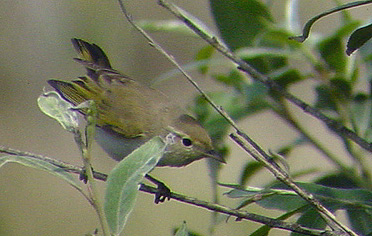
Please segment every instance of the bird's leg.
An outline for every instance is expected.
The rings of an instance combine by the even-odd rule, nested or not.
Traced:
[[[155,203],[158,204],[159,202],[163,202],[167,199],[170,200],[171,192],[169,188],[162,182],[158,180],[147,174],[146,173],[145,178],[146,178],[151,182],[157,185],[157,189],[158,189],[157,193],[155,195]]]

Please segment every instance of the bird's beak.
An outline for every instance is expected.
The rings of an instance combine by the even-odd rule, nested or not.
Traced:
[[[205,153],[205,157],[211,158],[216,160],[222,163],[226,163],[225,159],[216,152],[217,151],[212,150],[210,151],[209,151]]]

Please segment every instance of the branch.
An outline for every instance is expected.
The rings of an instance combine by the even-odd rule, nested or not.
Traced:
[[[238,133],[238,135],[230,134],[230,137],[242,148],[259,162],[263,163],[268,170],[272,172],[277,179],[288,186],[292,189],[301,197],[315,207],[329,226],[334,229],[339,228],[345,232],[350,235],[357,236],[357,234],[350,229],[345,225],[338,221],[334,215],[317,200],[314,196],[298,186],[290,177],[286,172],[276,165],[272,165],[269,155],[264,152],[255,142],[243,133]]]
[[[291,223],[276,219],[239,210],[234,209],[218,204],[200,200],[173,192],[171,192],[170,198],[182,202],[200,207],[216,212],[225,214],[229,216],[233,216],[237,217],[237,220],[245,219],[259,223],[264,224],[273,228],[277,228],[287,230],[294,232],[301,233],[307,235],[320,235],[324,236],[333,235],[340,235],[334,231],[320,230],[316,230],[304,227],[296,223]],[[141,184],[140,190],[154,195],[157,191],[157,189],[144,184]]]
[[[250,213],[240,210],[233,209],[222,205],[200,200],[177,193],[171,192],[170,198],[181,202],[228,215],[237,217],[237,220],[245,219],[259,223],[264,224],[273,228],[277,228],[287,230],[294,232],[301,233],[306,235],[319,236],[334,236],[339,235],[337,232],[325,230],[319,230],[307,228],[300,225],[296,223],[292,223],[256,214]],[[12,155],[17,155],[45,161],[51,164],[64,169],[68,172],[76,174],[84,174],[83,168],[78,166],[40,155],[0,146],[0,153],[4,153]],[[158,191],[157,188],[152,187],[145,184],[141,184],[140,191],[155,195]],[[93,175],[95,179],[103,181],[107,181],[107,174],[101,173],[102,172],[93,171]]]

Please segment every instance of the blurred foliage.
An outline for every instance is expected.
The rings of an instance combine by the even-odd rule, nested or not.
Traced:
[[[294,35],[288,27],[274,21],[269,8],[263,2],[254,0],[234,1],[210,0],[212,12],[222,39],[231,50],[235,52],[258,71],[270,77],[284,89],[303,81],[316,78],[318,82],[314,88],[316,99],[313,105],[321,111],[325,112],[347,127],[350,123],[356,133],[371,142],[372,121],[371,92],[358,91],[358,86],[367,76],[370,80],[371,74],[359,74],[360,68],[371,62],[372,54],[365,54],[363,59],[348,56],[363,45],[368,46],[371,35],[370,25],[357,29],[362,23],[355,20],[346,12],[342,12],[342,25],[332,33],[309,38],[304,44],[288,38]],[[299,185],[320,199],[325,206],[332,211],[344,209],[353,229],[364,236],[372,232],[371,225],[366,222],[372,222],[371,168],[367,166],[361,169],[355,165],[344,164],[343,168],[326,173],[313,182]],[[251,80],[238,69],[230,67],[229,71],[221,73],[210,72],[214,64],[213,53],[205,53],[205,47],[200,52],[203,60],[210,60],[210,67],[206,63],[199,71],[204,75],[208,75],[216,81],[224,86],[223,90],[209,93],[212,99],[237,121],[247,118],[264,110],[270,110],[277,114],[290,125],[294,122],[284,100],[260,83]],[[294,215],[299,215],[297,222],[310,228],[323,229],[327,226],[319,214],[297,195],[272,194],[272,188],[288,189],[284,186],[268,184],[261,192],[250,192],[233,197],[234,191],[243,192],[252,177],[259,173],[263,166],[259,163],[250,160],[242,169],[239,185],[229,186],[234,188],[227,196],[242,199],[239,208],[254,202],[265,208],[284,210],[283,220]],[[199,119],[207,128],[219,147],[226,153],[224,142],[229,127],[226,121],[212,110],[202,97],[198,97],[192,109]],[[287,158],[291,158],[291,150],[306,143],[318,147],[304,136],[300,121],[296,127],[300,134],[297,139],[276,150]],[[349,140],[344,139],[345,148],[353,162],[358,162],[369,156],[354,151]],[[300,60],[311,67],[311,71],[302,71],[294,62]],[[271,228],[264,226],[251,235],[267,235]],[[292,176],[300,176],[317,170],[303,170],[302,173],[292,173]],[[284,9],[297,14],[297,9]],[[359,220],[358,213],[364,219]],[[292,22],[295,26],[299,22]],[[338,5],[336,9],[343,7]]]

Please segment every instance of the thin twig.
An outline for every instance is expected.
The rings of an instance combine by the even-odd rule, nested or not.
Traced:
[[[188,204],[204,208],[212,211],[221,213],[225,214],[229,216],[235,216],[239,220],[244,219],[256,222],[267,225],[274,228],[278,228],[295,232],[301,233],[306,235],[321,236],[333,236],[340,235],[337,232],[325,230],[320,230],[308,228],[300,225],[296,223],[292,223],[247,212],[240,210],[233,209],[222,205],[205,201],[200,200],[177,193],[172,192],[169,198]],[[51,164],[59,167],[64,169],[68,172],[78,174],[84,174],[84,171],[82,167],[76,166],[71,164],[33,153],[20,151],[15,149],[8,148],[0,145],[0,153],[6,153],[12,155],[18,155],[28,157],[45,161]],[[152,187],[145,184],[141,184],[140,191],[145,192],[151,194],[155,194],[158,192],[157,188]],[[93,175],[95,179],[103,181],[107,181],[107,175],[93,170]]]

